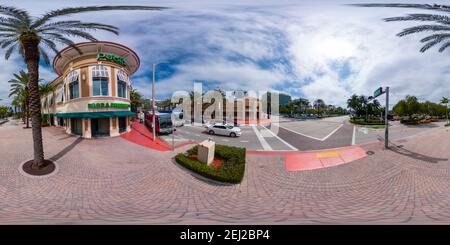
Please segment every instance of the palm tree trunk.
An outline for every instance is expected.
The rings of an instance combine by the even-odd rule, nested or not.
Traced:
[[[41,119],[41,104],[39,92],[39,87],[38,83],[39,77],[39,54],[38,47],[39,41],[36,37],[30,36],[32,37],[25,37],[23,40],[24,54],[25,62],[27,65],[29,80],[28,86],[29,90],[29,102],[32,120],[32,132],[34,147],[34,162],[33,167],[36,168],[42,167],[44,164],[44,154],[42,138]]]
[[[26,105],[24,104],[22,104],[21,108],[21,112],[22,120],[25,125],[26,122]]]

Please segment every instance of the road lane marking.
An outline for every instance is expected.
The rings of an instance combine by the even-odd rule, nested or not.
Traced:
[[[352,145],[355,145],[355,140],[356,130],[356,126],[353,127],[352,141]]]
[[[246,140],[243,140],[239,142],[245,143],[248,143],[250,141]]]
[[[301,135],[305,137],[306,137],[320,141],[322,141],[321,139],[311,136],[304,134],[298,132],[282,126],[280,124],[278,127],[282,128],[288,131]]]
[[[275,137],[282,142],[287,146],[293,150],[298,150],[297,148],[291,145],[287,142],[285,141],[269,129],[268,130],[265,126],[261,126],[263,127],[267,130]]]
[[[272,150],[271,146],[270,146],[264,138],[256,127],[257,126],[251,126],[259,141],[263,147],[264,150]]]
[[[223,139],[222,140],[222,141],[227,142],[229,142],[231,140]]]
[[[282,126],[279,126],[279,127],[289,131],[303,136],[306,137],[320,141],[324,141],[332,135],[337,131],[344,125],[342,124],[341,124],[336,128],[329,134],[323,138],[318,138],[308,135],[298,132]]]
[[[342,124],[335,129],[329,134],[320,141],[324,141],[332,135],[341,128],[344,124]]]

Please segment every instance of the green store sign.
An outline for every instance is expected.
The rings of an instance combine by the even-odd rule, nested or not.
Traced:
[[[97,60],[103,60],[112,62],[125,66],[127,65],[126,61],[122,58],[120,58],[116,56],[111,54],[99,53],[97,55]]]
[[[89,109],[104,108],[129,108],[130,106],[130,104],[124,103],[89,103],[88,106]]]

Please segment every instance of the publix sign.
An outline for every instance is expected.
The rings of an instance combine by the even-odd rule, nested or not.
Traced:
[[[129,108],[130,106],[130,104],[126,103],[89,103],[88,106],[89,109],[102,108]]]
[[[99,53],[97,55],[97,60],[103,60],[112,62],[125,66],[127,65],[126,61],[122,58],[120,58],[116,56],[111,54]]]

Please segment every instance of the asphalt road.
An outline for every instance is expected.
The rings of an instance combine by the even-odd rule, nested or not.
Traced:
[[[240,137],[233,138],[226,136],[208,135],[204,127],[187,125],[182,127],[178,127],[176,132],[173,138],[175,146],[190,141],[200,142],[210,138],[220,144],[240,147],[244,147],[250,150],[280,151],[307,150],[316,150],[349,146],[356,144],[362,144],[370,142],[379,141],[384,139],[384,129],[372,129],[353,125],[348,123],[348,117],[344,116],[314,120],[308,120],[302,121],[286,118],[282,118],[279,123],[266,127],[260,125],[256,126],[245,125],[241,126],[242,134]],[[397,122],[391,122],[390,131],[390,140],[392,141],[414,135],[425,133],[429,130],[442,126],[443,122],[429,124],[416,126],[408,126],[402,125]],[[162,135],[161,138],[172,145],[172,135]]]

